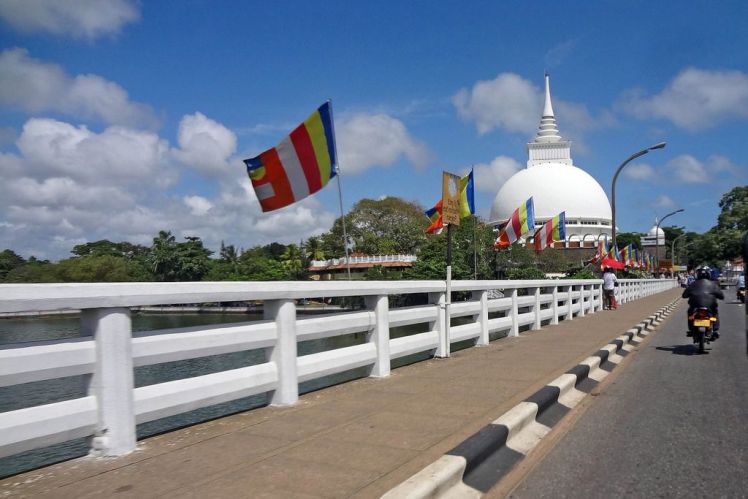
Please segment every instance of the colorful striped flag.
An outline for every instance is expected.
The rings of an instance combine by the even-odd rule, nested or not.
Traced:
[[[431,223],[427,229],[426,228],[426,233],[431,234],[440,234],[443,228],[442,210],[443,202],[442,200],[439,200],[435,206],[425,212],[426,216],[430,219]]]
[[[464,218],[475,213],[474,191],[473,170],[467,176],[460,178],[460,218]]]
[[[336,175],[336,156],[331,104],[328,100],[277,145],[256,157],[244,160],[249,176],[263,212],[275,210],[292,204],[320,190]]]
[[[538,252],[545,248],[550,246],[552,247],[554,242],[559,241],[565,241],[565,212],[561,212],[560,214],[553,218],[542,224],[541,228],[535,233],[534,238],[535,250]]]
[[[598,247],[597,252],[593,257],[588,263],[591,264],[597,263],[603,259],[606,253],[605,248],[605,241],[603,240],[598,239]]]
[[[534,219],[534,211],[533,198],[531,197],[522,205],[514,211],[505,226],[501,231],[494,244],[495,248],[501,248],[509,246],[523,236],[535,230]]]

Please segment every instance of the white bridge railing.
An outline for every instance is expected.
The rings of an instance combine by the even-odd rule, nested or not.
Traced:
[[[0,345],[0,387],[87,374],[87,396],[0,413],[0,457],[83,437],[92,437],[92,450],[99,455],[122,455],[135,449],[137,424],[269,391],[272,405],[293,405],[298,399],[299,383],[364,366],[372,377],[389,376],[392,360],[423,351],[439,357],[449,357],[452,343],[473,340],[475,345],[488,345],[490,334],[504,332],[508,335],[596,312],[602,308],[602,280],[537,280],[533,281],[452,281],[452,292],[464,301],[449,302],[444,281],[146,283],[0,285],[0,313],[43,312],[81,309],[80,338]],[[130,307],[238,301],[264,300],[264,321],[132,333]],[[264,362],[237,369],[134,388],[134,367],[249,350],[265,351]],[[295,300],[317,297],[363,296],[366,310],[297,318]],[[620,280],[616,295],[621,304],[677,286],[674,280]],[[298,357],[297,342],[367,332],[365,343]],[[427,293],[429,305],[390,308],[390,295]],[[426,332],[391,339],[390,327],[427,323]],[[450,325],[458,317],[469,318],[459,325]]]

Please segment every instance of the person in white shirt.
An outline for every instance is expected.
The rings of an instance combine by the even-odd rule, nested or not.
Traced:
[[[603,280],[604,308],[608,310],[617,308],[617,304],[615,298],[615,287],[617,283],[616,275],[610,267],[606,267],[602,276]]]

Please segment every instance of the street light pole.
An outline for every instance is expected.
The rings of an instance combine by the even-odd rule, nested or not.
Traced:
[[[646,154],[652,150],[665,148],[667,142],[661,142],[641,150],[633,154],[622,163],[620,165],[617,169],[612,180],[611,191],[611,203],[612,225],[612,238],[613,246],[616,247],[616,203],[615,188],[617,179],[620,172],[628,163],[637,158]]]
[[[679,209],[665,215],[658,221],[656,225],[655,236],[655,246],[656,256],[658,268],[657,271],[658,277],[660,273],[659,268],[659,229],[661,224],[664,220],[672,215],[679,213],[684,211],[684,209]],[[664,234],[663,237],[664,240]]]
[[[674,239],[671,245],[671,258],[674,264],[678,262],[676,262],[675,251],[675,243],[680,239],[686,236],[688,234],[684,233]]]

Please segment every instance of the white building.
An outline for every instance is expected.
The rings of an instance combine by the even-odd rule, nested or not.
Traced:
[[[640,238],[641,245],[644,247],[648,247],[665,246],[665,233],[662,228],[658,227],[658,223],[656,218],[655,223],[646,235]]]
[[[536,138],[527,145],[528,155],[527,168],[513,175],[499,190],[492,205],[490,220],[493,224],[504,223],[519,206],[532,196],[534,204],[536,226],[565,211],[567,247],[595,246],[600,237],[610,237],[612,217],[610,203],[604,190],[590,174],[574,165],[570,152],[571,143],[560,136],[552,106],[548,73],[545,77],[545,101],[543,113]]]

